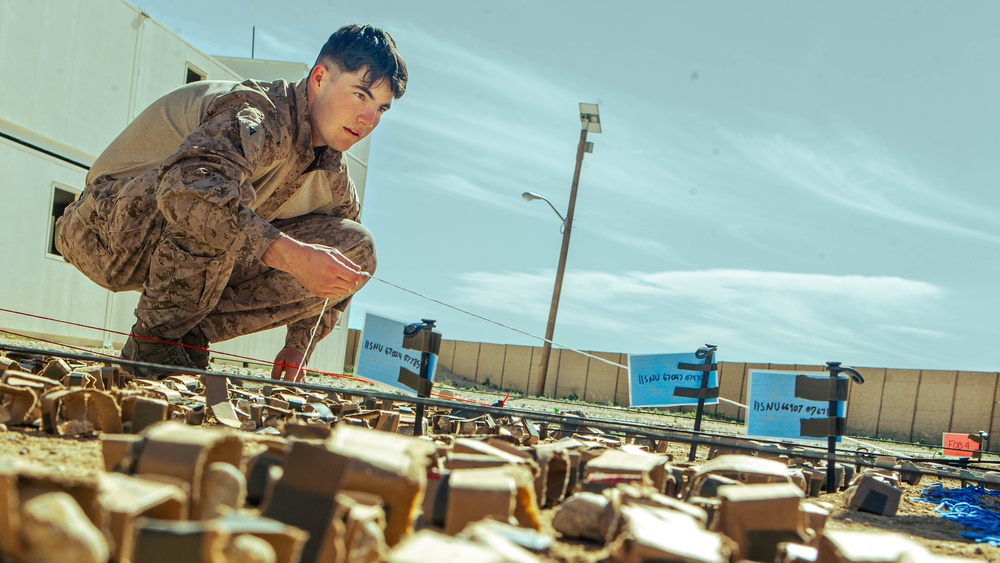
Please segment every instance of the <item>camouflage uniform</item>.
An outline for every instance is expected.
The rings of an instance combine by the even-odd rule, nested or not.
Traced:
[[[327,147],[312,149],[304,80],[293,86],[283,81],[264,83],[197,82],[171,92],[143,111],[97,160],[88,175],[86,191],[60,218],[57,244],[64,257],[92,280],[111,291],[142,290],[136,314],[141,324],[161,337],[176,339],[198,326],[211,343],[279,326],[288,326],[285,345],[303,352],[324,300],[311,294],[291,275],[264,265],[259,257],[282,232],[299,241],[335,247],[365,271],[374,272],[376,259],[372,235],[358,223],[360,208],[343,153]],[[317,340],[330,333],[351,296],[329,306],[316,333]]]

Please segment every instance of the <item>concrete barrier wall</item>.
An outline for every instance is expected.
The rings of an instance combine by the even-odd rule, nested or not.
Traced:
[[[1000,430],[1000,373],[856,367],[865,379],[864,385],[850,384],[846,429],[853,435],[905,442],[916,441],[940,445],[943,432],[975,433],[981,430],[993,435]],[[519,393],[533,394],[537,383],[541,349],[536,347],[443,340],[439,356],[439,366],[479,384]],[[629,405],[628,372],[628,355],[614,352],[587,352],[619,365],[614,365],[567,350],[552,349],[546,379],[544,396],[623,406]],[[719,362],[720,397],[746,405],[749,371],[762,369],[825,372],[825,366],[785,364]],[[739,421],[744,421],[743,408],[721,400],[719,405],[709,407],[706,412]],[[357,356],[358,331],[351,331],[345,356],[348,365],[355,365]],[[996,447],[991,445],[990,451],[1000,451],[1000,438]]]

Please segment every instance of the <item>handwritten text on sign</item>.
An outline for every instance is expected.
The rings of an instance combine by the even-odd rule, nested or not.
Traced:
[[[811,440],[826,439],[802,435],[801,426],[803,419],[827,418],[829,402],[804,399],[796,396],[796,376],[808,375],[826,383],[828,375],[822,372],[806,373],[794,371],[756,370],[751,369],[749,373],[747,436]],[[839,402],[837,416],[842,417],[846,415],[846,402]]]
[[[698,397],[678,396],[677,389],[697,389],[701,387],[702,373],[678,368],[680,364],[702,365],[706,360],[697,358],[695,353],[681,353],[677,354],[663,354],[629,355],[629,406],[636,407],[698,405]],[[718,387],[717,373],[713,371],[708,373],[708,388]],[[718,398],[710,398],[705,400],[705,405],[718,404]]]
[[[967,434],[952,433],[943,433],[943,455],[947,457],[973,457],[973,452],[980,451],[980,443],[976,442]]]
[[[403,349],[404,323],[381,317],[368,313],[365,318],[365,323],[362,335],[362,342],[355,371],[359,376],[389,385],[410,396],[415,396],[417,392],[399,382],[400,368],[419,374],[422,354],[418,351]]]

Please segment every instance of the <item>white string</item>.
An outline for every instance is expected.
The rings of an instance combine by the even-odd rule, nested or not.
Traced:
[[[371,275],[371,279],[375,279],[383,283],[449,308],[513,331],[548,343],[570,351],[574,352],[610,365],[625,369],[629,367],[592,354],[553,342],[553,341],[518,329],[471,312],[419,293]]]
[[[295,372],[293,378],[297,380],[298,376],[306,362],[316,334],[324,314],[329,302],[329,298],[326,298],[320,312],[316,323],[311,330],[310,334],[310,338],[300,363]]]

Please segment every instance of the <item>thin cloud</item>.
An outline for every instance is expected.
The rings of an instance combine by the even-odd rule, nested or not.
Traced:
[[[991,232],[968,226],[970,220],[993,222],[990,212],[962,202],[962,198],[938,188],[918,177],[915,171],[903,164],[875,143],[859,133],[842,134],[839,138],[822,146],[793,139],[782,134],[760,134],[740,135],[729,132],[727,136],[736,149],[766,174],[781,180],[784,185],[797,189],[804,189],[819,197],[849,209],[891,221],[908,224],[960,236],[1000,243],[1000,238]]]
[[[946,294],[943,289],[929,283],[888,276],[846,276],[722,269],[673,272],[634,272],[618,274],[590,271],[568,271],[564,283],[558,319],[565,340],[585,348],[600,349],[601,335],[613,330],[618,338],[635,342],[633,351],[687,348],[698,342],[726,345],[731,352],[750,358],[779,358],[794,354],[816,358],[830,358],[832,354],[876,354],[880,346],[897,346],[896,339],[880,326],[917,326],[928,318]],[[484,312],[518,313],[526,326],[537,326],[545,320],[552,289],[553,272],[515,272],[497,273],[475,272],[462,275],[454,297],[465,307]],[[920,335],[928,340],[939,336],[928,330]]]

